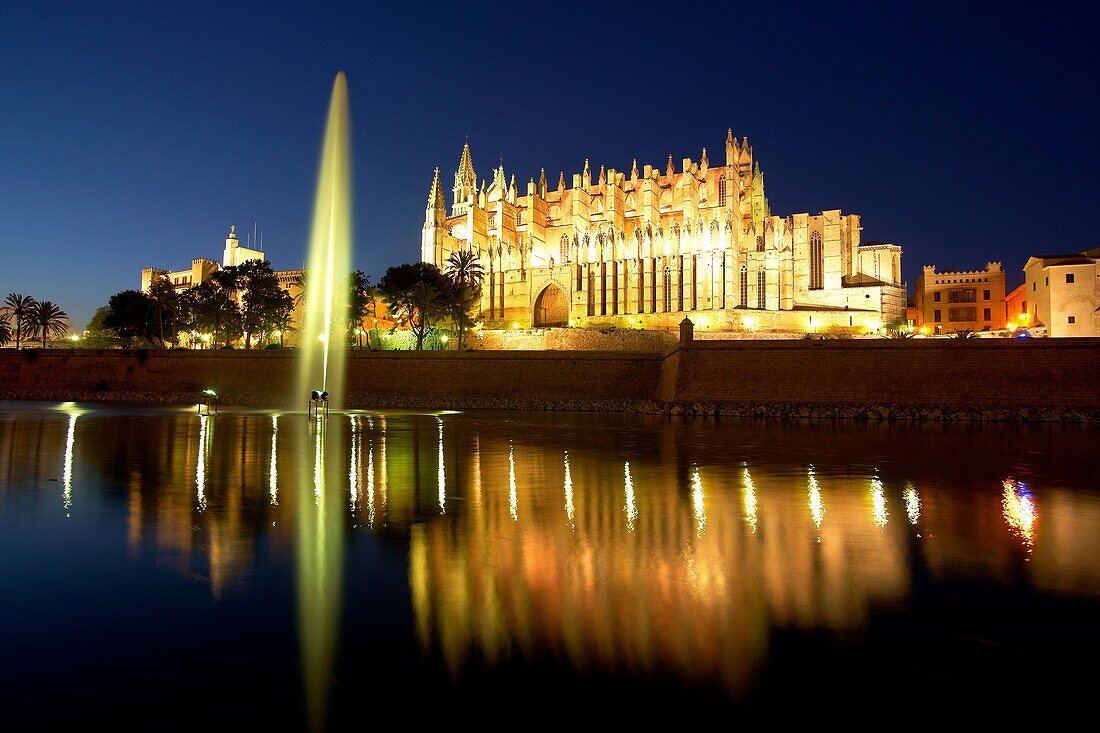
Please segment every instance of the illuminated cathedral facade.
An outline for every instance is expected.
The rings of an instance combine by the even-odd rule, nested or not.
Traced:
[[[477,252],[484,270],[480,319],[486,328],[563,326],[673,328],[686,316],[703,329],[862,332],[905,320],[905,289],[901,279],[901,247],[888,243],[860,244],[860,216],[830,209],[819,214],[772,215],[764,185],[764,175],[746,138],[739,143],[730,130],[726,137],[724,165],[711,165],[705,147],[698,162],[685,157],[677,170],[670,155],[664,170],[634,162],[629,173],[601,167],[595,177],[586,159],[583,170],[549,188],[544,171],[519,194],[514,173],[509,180],[502,165],[493,171],[491,184],[478,183],[468,143],[462,150],[448,212],[438,168],[430,187],[422,236],[421,259],[445,269],[449,255],[462,249]]]

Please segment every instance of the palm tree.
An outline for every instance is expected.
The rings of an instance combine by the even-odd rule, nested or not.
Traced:
[[[31,330],[32,314],[37,304],[34,298],[17,293],[9,293],[4,301],[3,308],[9,315],[15,319],[15,327],[14,332],[17,350],[21,345],[21,339],[24,335],[28,335]]]
[[[417,317],[412,321],[411,327],[417,339],[416,346],[417,351],[422,350],[424,338],[431,328],[431,321],[438,312],[442,305],[440,292],[435,288],[422,282],[416,285],[411,295],[410,304]]]
[[[458,331],[458,350],[462,351],[465,326],[469,311],[480,296],[481,288],[484,276],[484,269],[477,255],[471,250],[460,250],[454,252],[448,257],[445,272],[452,285],[454,300],[452,306]]]
[[[0,345],[1,345],[12,339],[12,331],[9,314],[5,310],[0,310]]]
[[[42,348],[46,348],[48,337],[62,337],[68,332],[68,315],[55,304],[50,301],[38,302],[31,316],[36,333],[40,335],[42,340]]]

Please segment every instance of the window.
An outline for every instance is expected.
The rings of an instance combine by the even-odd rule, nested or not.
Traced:
[[[570,248],[568,239],[566,235],[562,235],[560,242],[560,263],[570,263]]]
[[[637,296],[637,313],[645,313],[644,300],[645,278],[645,260],[640,258],[638,259],[638,268],[637,281],[638,285]]]
[[[619,311],[618,300],[618,284],[619,280],[618,273],[619,260],[612,261],[612,314],[617,315]]]
[[[1049,287],[1049,276],[1046,276],[1045,279],[1045,285]]]
[[[953,308],[949,309],[949,322],[959,322],[976,321],[976,309],[971,307],[965,307],[963,308]]]
[[[810,258],[810,276],[809,289],[813,290],[818,289],[823,289],[823,250],[820,232],[813,232],[811,236],[809,256]]]
[[[587,315],[591,316],[595,315],[595,293],[594,288],[595,284],[594,279],[594,272],[590,264],[587,275]]]
[[[1067,273],[1066,276],[1066,283],[1069,284],[1073,284],[1074,282],[1074,274],[1072,273]]]
[[[726,180],[724,177],[719,180],[718,187],[718,206],[725,206],[726,202]]]
[[[496,225],[496,212],[491,212],[488,217],[488,229],[494,229]]]
[[[949,302],[954,303],[964,303],[975,302],[976,298],[976,290],[966,289],[968,290],[953,290],[949,291]]]
[[[757,282],[757,308],[761,310],[766,308],[766,272],[762,269],[758,271]]]
[[[933,320],[936,322],[941,322],[941,312],[939,309],[935,309],[937,310],[934,310],[934,315]]]
[[[607,315],[607,262],[601,262],[600,269],[600,288],[601,292],[600,297],[600,315]]]
[[[941,292],[937,291],[933,293],[933,301],[936,302],[941,302]]]
[[[991,309],[985,308],[983,311],[983,321],[991,321]]]
[[[983,299],[988,301],[991,297],[991,291],[989,290],[983,290]]]
[[[522,210],[516,210],[516,224],[517,228],[522,225],[523,221]]]
[[[664,312],[670,312],[672,303],[671,292],[672,277],[671,276],[671,268],[666,265],[664,272],[664,287],[663,308]]]
[[[742,264],[740,270],[740,306],[743,308],[747,307],[748,289],[747,265]]]
[[[1069,316],[1068,319],[1068,323],[1071,324],[1075,324],[1075,316]]]
[[[1033,283],[1033,292],[1037,291],[1037,281],[1036,281],[1034,282]]]
[[[765,252],[765,245],[763,236],[756,236],[756,252]]]

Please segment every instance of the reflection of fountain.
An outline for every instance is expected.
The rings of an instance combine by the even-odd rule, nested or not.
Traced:
[[[299,380],[299,393],[303,398],[315,391],[328,391],[338,408],[343,397],[345,334],[344,322],[347,314],[348,294],[347,279],[351,271],[350,148],[346,76],[340,71],[333,86],[318,177],[307,267],[308,271],[305,292],[305,313],[300,342],[302,349]]]
[[[318,730],[324,727],[330,683],[334,664],[342,601],[343,552],[343,503],[334,493],[339,492],[344,478],[339,461],[325,461],[325,456],[340,453],[342,432],[336,429],[329,435],[323,417],[310,424],[313,432],[312,481],[299,480],[295,499],[297,560],[297,595],[300,651],[306,709],[311,729]],[[299,452],[299,466],[310,466],[310,459],[303,443]]]
[[[68,416],[68,422],[64,457],[63,476],[63,503],[67,517],[71,516],[69,512],[73,505],[73,484],[72,480],[73,470],[73,458],[75,447],[75,430],[77,421],[84,411],[77,409],[73,403],[65,403],[62,408]]]
[[[1008,478],[1002,482],[1002,513],[1013,534],[1020,538],[1027,552],[1031,552],[1034,545],[1038,514],[1033,494],[1028,487],[1027,483]]]

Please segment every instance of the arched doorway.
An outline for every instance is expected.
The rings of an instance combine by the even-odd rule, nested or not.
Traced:
[[[538,295],[534,304],[533,323],[534,327],[543,327],[564,326],[568,324],[569,316],[569,309],[568,300],[562,289],[555,284],[551,283]]]

